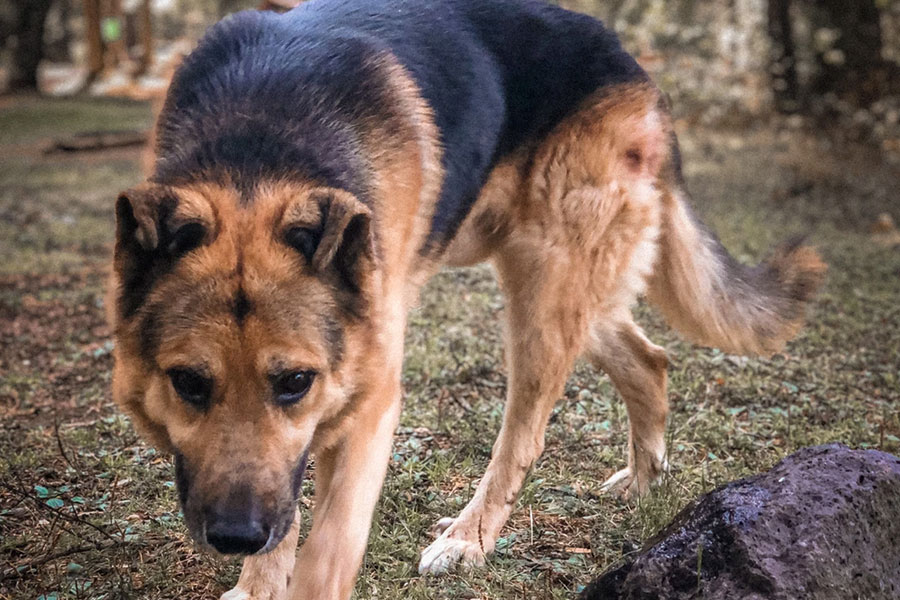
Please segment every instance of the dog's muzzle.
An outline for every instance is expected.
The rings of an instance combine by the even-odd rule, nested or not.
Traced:
[[[183,455],[176,453],[175,460],[177,488],[188,528],[193,538],[223,554],[242,554],[247,555],[268,552],[276,546],[290,529],[307,464],[308,450],[298,459],[291,473],[290,482],[290,497],[278,502],[278,507],[266,507],[250,486],[245,484],[234,486],[225,493],[210,501],[200,501],[193,486],[193,472]]]

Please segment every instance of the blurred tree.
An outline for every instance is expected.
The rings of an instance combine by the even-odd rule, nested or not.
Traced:
[[[0,4],[0,50],[6,47],[7,41],[13,33],[16,19],[16,11],[13,4],[4,2]]]
[[[824,32],[832,32],[833,40],[831,44],[822,44],[815,48],[818,65],[818,74],[812,83],[810,92],[820,96],[832,92],[840,99],[857,106],[866,106],[885,93],[890,72],[897,69],[882,59],[882,46],[881,13],[875,0],[814,0],[812,4],[814,25]]]
[[[103,44],[101,32],[101,11],[100,0],[83,0],[83,11],[85,23],[85,38],[88,50],[87,54],[88,62],[88,74],[85,82],[85,86],[89,85],[102,73],[103,67]]]
[[[12,56],[12,66],[8,86],[8,91],[37,91],[38,87],[37,77],[39,64],[44,54],[44,34],[46,18],[53,0],[12,0],[16,10],[16,18],[12,33],[15,37],[16,41]]]
[[[883,57],[884,43],[882,28],[882,10],[887,4],[878,0],[767,0],[768,31],[771,41],[770,72],[776,107],[780,112],[810,111],[819,112],[822,107],[833,106],[835,99],[852,107],[864,108],[888,94],[900,92],[900,67]],[[798,18],[808,23],[811,34],[799,40],[795,38],[794,23]],[[801,80],[797,67],[801,50],[806,59],[805,65],[812,61],[811,75]]]
[[[791,17],[791,0],[768,0],[767,6],[768,30],[771,40],[770,72],[772,80],[776,109],[782,112],[788,113],[797,111],[800,107],[800,92],[797,74],[795,45]]]
[[[44,40],[45,46],[45,59],[54,62],[63,63],[72,61],[71,46],[73,38],[70,26],[72,14],[72,0],[54,0],[46,20]]]
[[[136,75],[146,74],[152,64],[154,47],[152,25],[152,17],[151,0],[141,0],[138,10],[138,19],[139,35],[141,47],[141,55]]]
[[[128,54],[125,37],[125,17],[121,0],[105,0],[103,4],[103,18],[101,22],[101,30],[105,48],[104,67],[108,69],[113,68],[128,60]]]

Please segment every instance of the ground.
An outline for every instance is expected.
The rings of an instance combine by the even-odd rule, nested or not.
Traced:
[[[817,134],[767,126],[742,130],[700,129],[679,122],[688,179],[697,210],[739,259],[755,262],[780,238],[806,232],[830,265],[827,285],[809,311],[809,325],[783,354],[766,360],[733,356],[682,342],[648,306],[635,307],[651,338],[670,352],[670,473],[650,497],[631,505],[599,493],[600,483],[624,464],[626,433],[625,410],[606,377],[579,363],[552,418],[545,453],[534,470],[496,552],[485,569],[437,578],[418,577],[415,565],[434,521],[463,508],[487,462],[500,419],[505,388],[501,341],[502,300],[488,267],[443,272],[430,283],[411,319],[404,379],[406,407],[356,592],[356,598],[567,598],[654,533],[694,497],[724,482],[766,468],[798,447],[830,441],[900,453],[900,248],[889,234],[871,235],[870,228],[884,212],[900,222],[899,168],[873,149],[831,143]],[[59,100],[27,98],[0,104],[0,598],[150,598],[213,599],[235,582],[239,564],[199,554],[188,539],[177,506],[171,461],[144,444],[110,402],[111,341],[104,317],[104,290],[114,229],[113,202],[118,191],[140,180],[139,149],[45,155],[50,139],[84,130],[145,128],[151,117],[147,105],[93,99]]]

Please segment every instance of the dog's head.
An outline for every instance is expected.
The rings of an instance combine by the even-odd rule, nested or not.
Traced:
[[[113,389],[116,402],[131,415],[138,429],[157,445],[175,453],[178,488],[188,526],[195,539],[224,553],[253,553],[272,549],[290,528],[310,444],[317,429],[337,419],[355,394],[357,358],[372,340],[368,320],[377,275],[369,209],[347,191],[295,183],[260,185],[249,203],[232,189],[213,184],[174,186],[146,184],[121,194],[116,204],[117,224],[113,282],[109,304],[116,340]]]

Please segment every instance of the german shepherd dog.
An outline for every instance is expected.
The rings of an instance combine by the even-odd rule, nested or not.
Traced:
[[[441,573],[457,563],[477,566],[490,553],[528,472],[542,451],[545,424],[576,358],[582,354],[608,374],[625,401],[631,425],[627,464],[604,487],[628,495],[643,494],[666,467],[666,352],[648,340],[632,318],[630,307],[644,293],[687,338],[734,353],[770,355],[796,333],[825,269],[816,252],[795,242],[782,246],[756,268],[738,264],[690,212],[669,111],[661,93],[600,21],[532,0],[313,0],[283,15],[244,11],[213,26],[174,76],[157,125],[155,167],[148,181],[119,196],[111,307],[116,340],[113,396],[147,438],[175,455],[177,485],[188,528],[198,543],[224,553],[247,554],[238,584],[225,598],[347,599],[352,591],[387,465],[401,404],[401,368],[406,315],[422,285],[441,266],[493,262],[506,298],[508,400],[489,466],[468,506],[454,519],[441,519],[439,537],[421,554],[420,573]],[[317,458],[312,529],[295,559],[299,525],[297,501],[308,452]]]

